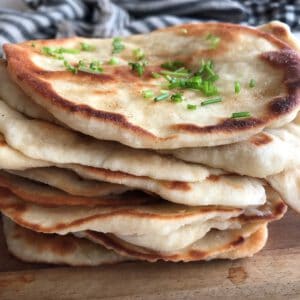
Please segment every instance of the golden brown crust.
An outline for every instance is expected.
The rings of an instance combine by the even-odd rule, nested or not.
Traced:
[[[153,204],[162,201],[158,198],[139,191],[132,191],[124,193],[121,195],[111,195],[95,197],[75,196],[42,183],[34,182],[27,179],[15,176],[4,172],[0,172],[0,186],[9,190],[14,194],[29,202],[35,203],[42,206],[48,207],[71,206],[85,206],[89,207],[102,206],[120,206],[141,204],[145,204],[149,203]]]
[[[263,132],[263,133],[258,134],[250,138],[250,143],[251,143],[257,146],[265,145],[272,142],[272,140],[273,140],[271,136]]]
[[[65,222],[62,220],[54,225],[48,227],[43,224],[37,224],[33,222],[28,222],[24,216],[28,210],[32,209],[32,205],[20,199],[16,199],[13,193],[8,190],[9,189],[0,188],[0,210],[5,215],[13,219],[14,222],[22,226],[38,232],[51,233],[63,230],[88,223],[94,220],[103,220],[117,216],[125,216],[144,219],[144,218],[156,220],[174,220],[204,215],[218,211],[218,212],[231,213],[238,215],[238,213],[243,213],[241,209],[226,207],[204,206],[194,207],[187,210],[185,206],[179,205],[165,204],[167,208],[173,207],[176,210],[171,213],[164,213],[164,203],[162,202],[158,203],[159,213],[147,210],[147,203],[139,206],[125,206],[106,211],[99,213],[99,211],[93,215],[88,216],[84,216],[72,221]],[[246,214],[242,214],[237,217],[233,218],[233,220],[237,220],[242,223],[249,222],[260,222],[277,220],[281,218],[286,211],[286,206],[280,197],[275,192],[271,196],[271,202],[267,202],[264,206],[260,207],[258,213]],[[142,208],[145,204],[146,211]],[[152,207],[156,207],[155,203]]]
[[[231,238],[230,242],[220,245],[220,246],[209,251],[201,251],[193,248],[181,251],[178,251],[173,254],[169,254],[155,251],[131,244],[122,240],[111,234],[107,234],[91,231],[87,231],[87,237],[94,242],[98,243],[106,248],[114,251],[121,255],[132,257],[136,259],[145,260],[151,262],[155,262],[159,260],[178,262],[180,261],[187,262],[191,261],[208,260],[215,258],[225,258],[234,259],[242,257],[251,256],[262,248],[265,243],[267,234],[265,225],[262,223],[259,229],[253,233],[250,237],[246,238],[243,236],[236,234]]]

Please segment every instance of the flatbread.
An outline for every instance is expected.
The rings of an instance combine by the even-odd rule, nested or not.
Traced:
[[[104,264],[108,264],[131,260],[131,257],[119,255],[112,251],[106,249],[98,244],[94,243],[82,238],[77,238],[71,235],[62,236],[38,233],[19,226],[12,222],[7,218],[3,218],[6,241],[10,252],[15,256],[23,261],[56,264],[65,264],[73,266],[94,266]],[[210,249],[212,254],[205,253],[204,257],[200,257],[200,250],[198,253],[198,260],[223,258],[234,259],[251,256],[260,250],[266,242],[268,233],[266,226],[261,226],[261,228],[247,238],[243,239],[240,235],[237,239],[235,235],[231,235],[231,241],[223,236],[223,239],[219,242],[218,249]]]
[[[275,190],[281,195],[285,202],[293,209],[300,214],[300,168],[291,168],[293,169],[286,170],[278,174],[270,176],[266,179]]]
[[[38,105],[26,95],[24,93],[9,77],[6,67],[6,62],[0,59],[0,83],[1,81],[0,90],[0,98],[4,100],[6,104],[7,104],[14,109],[28,116],[28,117],[40,119],[48,121],[53,122],[55,121],[54,117],[48,112],[40,106]]]
[[[261,182],[252,178],[222,174],[225,172],[196,165],[192,165],[147,151],[132,149],[121,145],[105,147],[101,144],[109,142],[90,141],[88,137],[83,137],[69,130],[45,122],[26,119],[20,114],[12,110],[6,105],[0,101],[0,107],[5,114],[0,116],[0,131],[3,131],[11,145],[23,151],[26,155],[43,158],[45,166],[51,164],[47,161],[53,161],[52,165],[73,170],[82,177],[90,179],[124,185],[134,189],[141,189],[156,194],[169,201],[188,205],[220,205],[240,207],[245,207],[251,205],[260,205],[265,203],[266,197],[264,189]],[[0,148],[9,148],[2,152],[8,156],[0,161],[0,168],[12,170],[26,168],[24,164],[27,157],[22,156],[21,166],[18,165],[20,158],[19,152],[12,149],[3,143]],[[140,174],[149,174],[157,178],[167,177],[175,180],[157,180],[144,176],[137,176],[122,172],[118,172],[105,169],[89,167],[76,164],[66,164],[71,161],[75,161],[79,163],[96,164],[117,169],[124,169]],[[200,176],[200,180],[195,182],[191,181],[182,182],[184,177],[194,179]],[[28,168],[32,168],[30,158]]]
[[[34,181],[40,182],[64,191],[69,194],[78,196],[93,197],[108,195],[113,194],[118,194],[122,193],[131,189],[132,188],[126,186],[93,180],[88,180],[83,178],[79,176],[74,172],[65,169],[53,167],[46,168],[37,168],[29,169],[22,171],[13,171],[9,170],[8,172],[19,176],[25,178],[30,179]]]
[[[255,206],[264,204],[266,200],[266,194],[262,182],[253,178],[230,175],[212,175],[202,181],[198,182],[159,181],[144,177],[140,177],[118,172],[112,172],[102,169],[82,166],[80,165],[65,165],[62,167],[70,168],[81,176],[88,179],[104,181],[120,184],[134,188],[151,192],[158,195],[164,199],[172,202],[191,206],[206,205],[218,205],[244,208],[251,205]]]
[[[201,239],[184,249],[178,251],[162,252],[156,252],[127,243],[122,240],[110,235],[89,231],[85,232],[84,236],[94,242],[104,246],[108,249],[112,250],[121,255],[129,255],[136,259],[154,262],[160,260],[176,262],[182,261],[187,262],[191,261],[208,260],[219,258],[236,259],[244,257],[251,256],[263,248],[266,243],[268,234],[266,224],[264,223],[254,223],[245,225],[241,229],[220,231],[216,230],[211,231]]]
[[[149,203],[155,203],[159,199],[141,192],[135,191],[125,193],[126,189],[122,188],[118,190],[118,187],[110,186],[112,187],[105,190],[109,194],[93,197],[77,196],[69,194],[56,188],[13,175],[6,172],[0,171],[0,186],[9,189],[11,192],[27,201],[48,207],[69,206],[85,206],[89,207],[102,206],[119,206]]]
[[[65,234],[72,232],[77,232],[86,230],[90,230],[121,235],[167,235],[187,225],[191,225],[200,226],[208,221],[217,221],[224,222],[229,219],[242,223],[249,221],[253,222],[274,220],[282,217],[286,210],[286,206],[278,195],[272,190],[268,188],[268,202],[263,206],[256,208],[241,209],[225,207],[204,206],[194,207],[173,204],[163,201],[161,203],[151,204],[109,207],[79,207],[74,206],[66,207],[62,206],[58,207],[45,207],[28,202],[26,202],[6,189],[0,188],[0,210],[5,215],[21,226],[39,232]]]
[[[41,234],[21,227],[11,221],[7,218],[3,217],[3,224],[5,237],[8,249],[14,256],[21,260],[26,262],[39,263],[60,264],[74,266],[96,266],[104,264],[111,264],[129,260],[129,257],[121,256],[112,251],[108,250],[85,239],[80,239],[70,235],[62,236]]]
[[[79,134],[75,132],[47,122],[29,119],[23,115],[12,109],[0,100],[0,130],[3,134],[7,143],[29,157],[59,164],[74,163],[95,167],[108,169],[114,171],[120,171],[139,176],[146,176],[157,179],[164,180],[191,181],[199,181],[209,176],[209,169],[198,165],[189,164],[167,156],[163,156],[151,151],[132,149],[117,143],[101,141]]]
[[[51,163],[44,161],[39,160],[30,158],[26,156],[20,152],[8,146],[2,134],[0,134],[0,168],[3,169],[22,170],[30,168],[44,167],[52,165],[51,164]]]
[[[257,133],[268,127],[281,126],[291,121],[299,110],[299,70],[300,60],[298,54],[285,43],[271,35],[256,29],[239,25],[220,23],[198,23],[172,27],[143,35],[131,36],[124,39],[125,50],[117,55],[121,63],[113,67],[105,63],[112,57],[112,39],[93,39],[73,38],[58,40],[36,41],[34,48],[30,42],[19,44],[6,44],[4,48],[8,63],[8,70],[13,80],[37,103],[43,107],[63,123],[76,130],[99,139],[114,140],[136,148],[166,149],[184,147],[212,146],[232,143],[244,139]],[[213,59],[216,70],[220,77],[217,83],[224,102],[190,111],[186,108],[186,104],[199,104],[203,94],[193,91],[186,91],[185,95],[188,101],[174,105],[171,101],[155,102],[151,99],[144,99],[141,90],[150,89],[159,94],[164,79],[151,77],[151,72],[161,71],[160,65],[167,61],[180,60],[193,70],[198,70],[200,59]],[[76,64],[81,60],[91,61],[95,59],[105,62],[103,75],[79,71],[76,75],[66,70],[63,61],[41,53],[43,47],[59,47],[79,49],[81,43],[86,43],[97,48],[93,51],[82,51],[78,54],[63,54],[64,58],[70,64]],[[131,51],[136,48],[141,48],[145,53],[148,63],[145,74],[140,77],[129,69],[128,62],[135,60]],[[241,111],[251,112],[251,117],[244,119],[231,119],[231,113]],[[213,49],[206,38],[210,34],[220,38],[219,46]],[[234,83],[238,79],[243,87],[238,95],[234,93]],[[257,83],[255,89],[248,88],[250,79],[255,79]]]
[[[278,173],[296,166],[300,166],[300,157],[298,154],[300,147],[300,116],[298,116],[294,122],[286,125],[283,128],[269,129],[246,140],[235,144],[212,147],[185,148],[168,151],[176,157],[185,161],[207,165],[211,167],[223,169],[227,171],[243,175],[263,178]]]

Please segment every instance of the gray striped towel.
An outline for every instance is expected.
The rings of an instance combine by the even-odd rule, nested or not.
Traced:
[[[130,34],[145,33],[158,28],[195,21],[223,21],[253,25],[258,25],[273,20],[279,20],[285,22],[295,30],[300,30],[300,0],[282,0],[278,1],[264,0],[213,0],[209,1],[197,0],[117,0],[113,1],[107,0],[25,0],[28,7],[27,11],[18,11],[0,8],[0,47],[5,43],[14,43],[26,40],[71,36],[76,35],[80,36],[97,37],[126,36]]]

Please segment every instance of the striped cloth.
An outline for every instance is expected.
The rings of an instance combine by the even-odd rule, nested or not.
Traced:
[[[14,43],[26,40],[73,36],[74,35],[93,37],[125,36],[130,34],[145,33],[155,29],[182,23],[200,21],[223,21],[246,24],[255,26],[273,20],[279,20],[289,24],[293,30],[300,30],[300,0],[281,0],[277,1],[267,0],[213,0],[209,1],[199,0],[117,0],[113,1],[107,0],[25,0],[29,10],[23,12],[0,8],[0,50],[4,43]]]

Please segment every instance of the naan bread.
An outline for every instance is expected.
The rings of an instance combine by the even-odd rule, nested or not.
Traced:
[[[268,195],[269,203],[264,207],[260,207],[255,209],[251,208],[246,209],[243,215],[228,219],[214,219],[208,220],[199,224],[195,222],[181,227],[175,231],[171,232],[166,235],[159,234],[155,235],[150,234],[136,235],[127,235],[113,234],[118,238],[126,242],[155,251],[164,252],[173,251],[185,248],[194,242],[202,238],[212,229],[224,230],[237,229],[241,228],[241,225],[250,220],[253,222],[260,222],[266,220],[272,220],[281,218],[284,214],[278,213],[286,208],[281,207],[282,201],[278,199],[278,195],[268,188]],[[279,211],[275,212],[275,207],[277,207]],[[270,216],[270,211],[273,211]]]
[[[151,192],[158,195],[164,199],[171,202],[193,206],[204,205],[216,205],[238,207],[246,207],[250,205],[255,206],[264,204],[266,200],[266,195],[261,181],[251,178],[232,175],[212,175],[200,182],[192,182],[160,181],[147,178],[134,176],[118,172],[112,172],[102,169],[81,166],[79,165],[65,165],[65,167],[70,168],[81,176],[88,179],[104,181],[125,185],[134,188]]]
[[[291,208],[300,213],[300,168],[293,168],[282,172],[268,177],[266,179],[275,190],[281,195],[284,200]]]
[[[108,194],[100,196],[92,197],[79,196],[71,195],[65,192],[50,186],[36,182],[1,171],[0,172],[0,186],[9,189],[11,192],[25,200],[30,202],[49,207],[65,206],[85,206],[89,207],[102,206],[117,206],[148,203],[155,203],[159,199],[141,192],[130,192],[124,193],[127,189],[115,187],[111,184],[111,189],[107,189]]]
[[[52,122],[55,121],[54,117],[48,112],[40,106],[38,105],[26,95],[24,93],[9,77],[6,67],[5,61],[0,59],[0,98],[4,100],[6,104],[7,104],[14,109],[24,114],[29,117],[34,118],[41,119]]]
[[[127,256],[122,256],[99,245],[82,238],[77,238],[71,235],[62,236],[38,233],[19,226],[8,219],[4,217],[3,222],[6,241],[10,252],[15,256],[23,261],[56,264],[67,264],[73,266],[93,266],[110,263],[115,263],[134,259]],[[243,235],[238,236],[234,234],[229,235],[223,234],[217,243],[212,243],[203,247],[203,243],[199,243],[206,251],[202,257],[200,255],[200,249],[194,253],[194,259],[198,255],[198,260],[204,260],[221,258],[236,259],[251,256],[260,250],[266,243],[268,233],[266,226],[262,225],[259,229],[248,237],[244,238],[246,230],[243,231]],[[144,260],[143,255],[137,254]],[[221,236],[218,232],[215,237]]]
[[[121,255],[129,255],[136,259],[154,262],[160,260],[176,262],[182,261],[187,262],[191,261],[208,260],[219,258],[234,259],[251,256],[263,248],[266,243],[268,235],[266,223],[254,223],[245,225],[240,229],[223,231],[213,230],[203,237],[191,245],[181,250],[166,252],[159,252],[153,251],[140,247],[128,243],[111,235],[106,235],[101,233],[90,231],[85,232],[84,236],[94,242],[104,246],[106,248],[112,250]]]
[[[260,205],[264,204],[266,200],[265,191],[261,182],[255,179],[232,175],[228,176],[224,175],[216,170],[210,170],[214,172],[202,182],[189,182],[167,181],[156,180],[146,177],[134,176],[126,173],[118,172],[72,164],[57,164],[56,166],[60,168],[67,168],[77,173],[80,177],[103,182],[103,181],[126,186],[132,189],[138,189],[147,191],[158,195],[168,201],[189,205],[219,205],[241,207]],[[34,160],[23,155],[20,156],[20,153],[7,145],[4,140],[0,145],[0,155],[3,154],[0,161],[0,169],[8,169],[8,171],[22,169],[32,168],[32,163]],[[28,165],[26,168],[26,161],[28,161]]]
[[[268,129],[244,141],[235,144],[212,147],[185,148],[168,151],[169,154],[173,154],[177,158],[190,162],[204,164],[211,167],[218,168],[231,172],[244,175],[263,178],[270,175],[276,174],[293,167],[300,166],[300,157],[298,153],[300,148],[300,116],[298,116],[294,122],[286,125],[282,128]]]
[[[64,234],[87,230],[91,230],[106,233],[113,233],[119,235],[167,235],[185,226],[189,225],[200,226],[208,221],[215,221],[224,222],[230,219],[228,226],[233,222],[238,222],[242,224],[248,221],[254,222],[267,221],[278,219],[282,217],[286,210],[286,206],[274,190],[268,189],[268,202],[263,206],[255,208],[241,209],[225,207],[204,207],[206,206],[193,207],[178,205],[162,201],[159,203],[109,207],[90,207],[74,206],[66,207],[62,206],[58,207],[45,207],[28,202],[26,202],[6,189],[0,188],[0,210],[5,215],[21,226],[39,232]]]
[[[43,234],[32,231],[19,226],[11,221],[7,218],[3,217],[3,223],[5,238],[9,252],[19,259],[26,262],[60,264],[75,266],[96,266],[104,264],[111,264],[131,260],[129,257],[121,256],[112,251],[108,250],[85,239],[76,238],[72,235],[60,236],[53,234]]]
[[[264,204],[266,197],[261,182],[251,178],[223,174],[219,171],[207,168],[203,166],[189,164],[145,150],[131,149],[125,146],[108,142],[97,141],[91,138],[81,136],[74,132],[45,122],[27,119],[22,115],[12,110],[0,100],[0,110],[4,114],[0,114],[0,129],[4,134],[9,144],[31,157],[52,161],[55,166],[72,169],[82,177],[129,186],[130,188],[145,190],[156,194],[169,201],[189,205],[224,205],[240,207]],[[79,165],[80,164],[93,164],[114,169],[125,169],[130,172],[145,176],[137,176],[126,173],[97,168],[88,167]],[[15,162],[11,149],[6,160]],[[173,180],[157,180],[150,177],[161,178],[173,178]],[[8,166],[8,162],[3,162],[7,169],[15,169]],[[193,179],[182,182],[185,178]],[[78,164],[67,164],[74,161]],[[2,168],[0,160],[0,168]]]
[[[188,181],[199,181],[209,176],[209,169],[198,165],[189,164],[167,156],[163,156],[151,151],[134,149],[112,142],[99,141],[47,122],[29,119],[10,108],[2,101],[0,101],[0,131],[4,134],[6,141],[9,145],[30,157],[59,164],[74,163],[95,167],[108,169],[114,171],[120,171],[139,176],[146,176],[157,179],[165,180]]]
[[[112,56],[112,39],[92,39],[74,38],[58,40],[36,41],[33,48],[31,42],[4,46],[8,64],[8,70],[13,80],[36,102],[62,122],[76,130],[100,139],[114,140],[136,148],[166,149],[185,147],[210,146],[232,143],[246,138],[259,132],[268,127],[279,127],[291,121],[299,110],[299,72],[300,60],[298,54],[285,43],[271,35],[253,28],[237,25],[221,23],[199,23],[172,27],[143,35],[131,36],[124,39],[125,50],[118,54],[121,63],[113,67],[106,63]],[[186,103],[200,104],[202,95],[194,91],[186,91],[185,96],[189,101],[177,104],[167,101],[155,102],[151,99],[144,99],[141,90],[150,89],[159,94],[164,79],[151,77],[151,71],[161,71],[160,65],[168,61],[181,60],[192,70],[198,70],[200,59],[213,59],[216,71],[221,78],[216,82],[224,102],[190,111],[186,109]],[[91,61],[95,59],[104,61],[104,74],[81,72],[74,74],[66,70],[63,61],[41,53],[42,47],[59,47],[80,49],[80,43],[86,43],[96,47],[96,51],[82,51],[78,54],[64,53],[64,58],[71,64],[76,64],[81,60]],[[145,53],[148,63],[145,73],[141,78],[129,69],[128,62],[134,61],[132,50],[136,48],[141,48]],[[206,38],[209,33],[221,38],[218,47],[212,48]],[[244,111],[251,112],[251,117],[244,119],[231,119],[231,113]],[[236,79],[240,81],[242,89],[238,95],[234,93],[234,83]],[[258,85],[253,89],[247,88],[251,79],[255,79]]]
[[[90,197],[105,196],[103,195],[118,194],[130,190],[131,188],[121,185],[113,184],[105,182],[101,182],[94,180],[87,180],[79,176],[74,172],[65,169],[53,167],[49,167],[47,168],[37,168],[29,169],[22,171],[13,171],[9,170],[8,172],[31,180],[43,183],[61,190],[72,195]]]
[[[30,158],[26,156],[20,152],[8,146],[2,134],[0,134],[0,169],[25,170],[23,169],[42,167],[50,166],[52,164],[51,163],[35,159]]]

